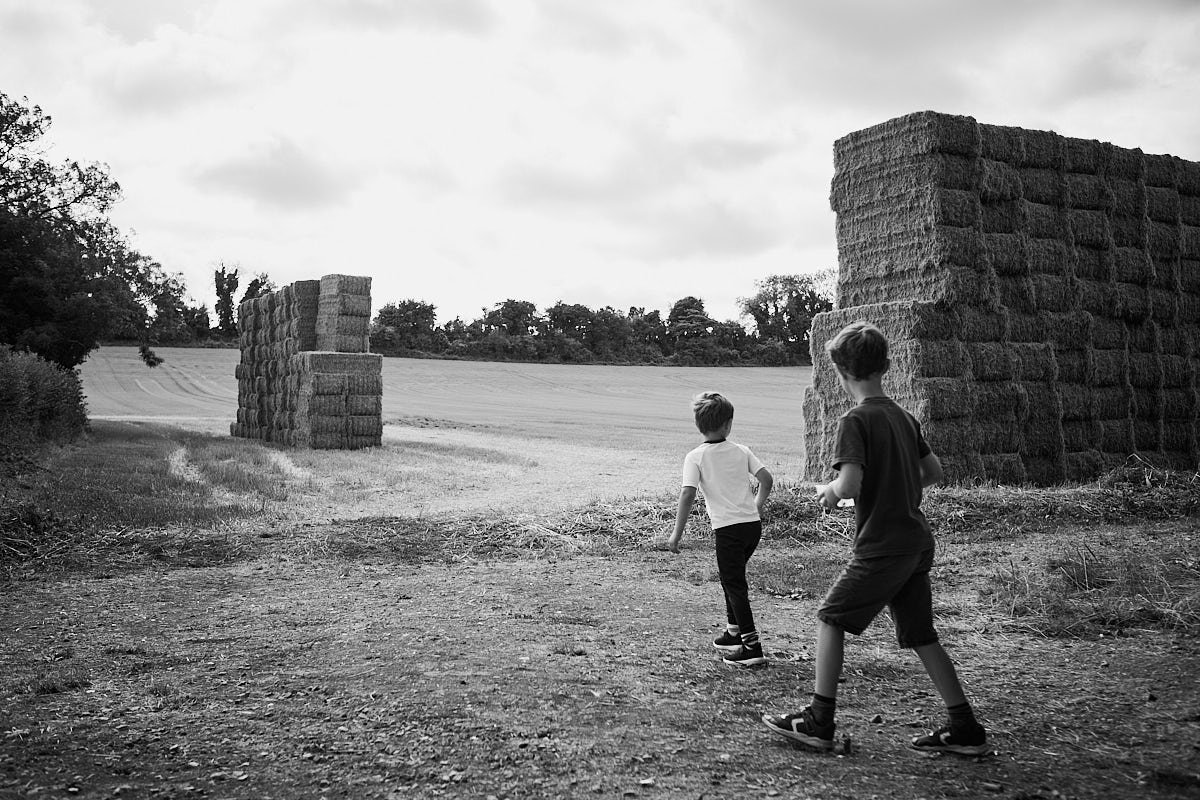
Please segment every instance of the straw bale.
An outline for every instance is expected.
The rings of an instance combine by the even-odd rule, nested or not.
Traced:
[[[1006,201],[1004,202],[985,202],[980,207],[980,230],[986,234],[1013,234],[1022,233],[1026,227],[1024,208],[1020,201]]]
[[[997,282],[999,301],[1001,305],[1015,312],[1032,313],[1037,307],[1036,295],[1033,281],[1027,276],[997,276]]]
[[[1117,299],[1115,287],[1109,283],[1086,279],[1076,282],[1079,305],[1082,310],[1096,316],[1105,316],[1112,313],[1117,306]]]
[[[969,398],[970,405],[967,410],[971,413],[973,422],[979,424],[988,420],[1004,420],[1022,418],[1029,414],[1030,393],[1027,385],[1011,381],[998,381],[969,384],[963,382],[961,396]],[[955,415],[946,414],[941,418],[948,418]]]
[[[1057,206],[1063,205],[1065,201],[1065,183],[1062,173],[1056,170],[1043,168],[1021,168],[1018,173],[1020,180],[1022,196],[1025,200],[1036,203]]]
[[[348,429],[348,418],[344,414],[328,415],[310,414],[307,419],[308,425],[313,434],[324,433],[340,433],[344,435]]]
[[[362,316],[338,315],[329,315],[319,314],[316,323],[316,330],[318,338],[327,337],[331,335],[364,336],[368,335],[370,331],[370,318]]]
[[[1110,218],[1110,228],[1114,247],[1129,248],[1144,250],[1147,246],[1147,221],[1145,217],[1114,217]]]
[[[1021,233],[987,232],[983,238],[985,256],[993,271],[998,275],[1025,275],[1029,273],[1030,262],[1026,251],[1030,241],[1027,236]]]
[[[380,375],[382,368],[382,355],[368,353],[358,354],[324,351],[306,351],[293,356],[290,362],[291,369],[298,373],[310,372],[315,373],[337,373],[361,375]]]
[[[1019,454],[1011,453],[981,453],[979,457],[982,474],[984,479],[1005,485],[1019,485],[1027,482],[1027,477],[1022,459]]]
[[[1047,336],[1046,323],[1046,318],[1043,314],[1037,313],[1026,314],[1012,311],[1009,315],[1007,335],[1002,337],[992,337],[984,340],[1005,340],[1018,343],[1024,343],[1031,342],[1040,343],[1045,341]]]
[[[318,333],[318,348],[324,350],[331,350],[337,352],[351,354],[369,354],[369,336],[363,335],[327,334],[323,336]]]
[[[380,435],[354,436],[347,437],[347,449],[354,450],[382,446],[382,440],[381,433]]]
[[[1112,247],[1112,238],[1107,215],[1104,211],[1077,209],[1072,209],[1067,212],[1069,224],[1073,241],[1076,247],[1086,247],[1100,249],[1107,249]]]
[[[1128,332],[1127,325],[1118,318],[1095,315],[1092,321],[1092,346],[1098,349],[1124,349],[1128,343]]]
[[[1092,373],[1092,383],[1094,387],[1123,386],[1128,385],[1129,375],[1129,360],[1128,353],[1123,349],[1095,349],[1091,351]]]
[[[1068,311],[1076,307],[1078,303],[1078,292],[1076,282],[1069,276],[1034,273],[1030,278],[1033,285],[1036,301],[1036,305],[1040,310],[1054,312],[1063,312]]]
[[[937,188],[931,191],[931,216],[935,224],[957,227],[977,227],[980,222],[980,201],[977,192]]]
[[[1086,174],[1066,173],[1064,177],[1066,188],[1066,204],[1073,209],[1107,211],[1112,209],[1115,201],[1113,193],[1107,182],[1099,176],[1094,174]]]
[[[1146,246],[1150,255],[1157,257],[1177,257],[1181,255],[1180,238],[1181,228],[1177,222],[1166,223],[1151,221],[1145,225],[1146,237]]]
[[[1133,423],[1131,418],[1126,416],[1109,419],[1099,419],[1098,424],[1101,432],[1100,449],[1104,452],[1121,453],[1127,455],[1133,451]]]
[[[300,393],[310,395],[342,395],[347,394],[347,375],[340,373],[310,373],[302,385]]]
[[[1171,326],[1159,326],[1159,348],[1162,354],[1167,355],[1186,357],[1192,357],[1197,354],[1197,336],[1200,335],[1200,330],[1189,329],[1185,326],[1175,325]]]
[[[1044,274],[1065,275],[1069,274],[1069,265],[1073,263],[1071,249],[1065,241],[1054,239],[1040,239],[1031,237],[1026,240],[1026,253],[1028,261],[1028,273],[1033,274]]]
[[[1136,388],[1152,388],[1161,387],[1163,383],[1163,375],[1161,359],[1156,353],[1131,352],[1129,362],[1129,384]]]
[[[338,432],[321,432],[313,431],[309,438],[309,445],[314,449],[348,449],[349,442],[346,434]]]
[[[249,426],[259,425],[259,412],[257,408],[245,408],[239,407],[236,412],[236,422]]]
[[[1022,133],[1024,141],[1023,157],[1020,163],[1026,168],[1044,168],[1055,171],[1060,171],[1064,168],[1066,161],[1066,149],[1063,137],[1052,131],[1024,129]]]
[[[1031,454],[1022,458],[1024,470],[1028,482],[1036,486],[1049,486],[1063,483],[1066,477],[1065,468],[1065,454],[1060,454],[1048,457],[1036,454]]]
[[[1200,325],[1200,294],[1188,291],[1180,293],[1178,297],[1178,324],[1185,326],[1195,326]]]
[[[367,294],[350,294],[345,292],[338,294],[327,294],[323,292],[319,297],[318,316],[342,316],[371,317],[371,296]]]
[[[379,375],[356,375],[352,374],[346,376],[346,381],[347,393],[351,395],[382,395],[382,377]]]
[[[1161,324],[1174,325],[1178,318],[1179,309],[1178,304],[1179,297],[1177,292],[1166,289],[1152,287],[1147,290],[1150,309],[1150,316]]]
[[[361,416],[346,416],[348,436],[376,436],[381,435],[382,429],[382,422],[379,416],[369,415]]]
[[[1195,259],[1200,258],[1200,220],[1195,223],[1183,225],[1179,228],[1178,248],[1179,254],[1182,258]]]
[[[947,483],[956,483],[965,482],[977,479],[983,472],[982,457],[976,453],[966,451],[959,453],[939,454]]]
[[[1016,376],[1018,365],[1018,356],[1008,344],[997,342],[969,342],[962,346],[968,355],[973,378],[978,381],[1012,381]]]
[[[307,398],[307,413],[311,416],[343,416],[347,414],[347,400],[345,394],[315,394]]]
[[[1139,149],[1131,149],[1121,148],[1108,143],[1104,143],[1104,149],[1106,153],[1106,175],[1114,179],[1124,179],[1141,182],[1145,177],[1145,162],[1143,152]]]
[[[994,125],[978,125],[978,131],[981,157],[1010,164],[1020,164],[1025,163],[1025,144],[1024,131],[1018,127]]]
[[[1085,482],[1093,480],[1109,470],[1109,462],[1101,452],[1092,448],[1065,453],[1064,458],[1064,480],[1074,482]]]
[[[1189,421],[1176,424],[1164,422],[1160,429],[1160,449],[1165,452],[1171,452],[1191,454],[1195,452],[1197,444],[1194,426]],[[1195,470],[1195,459],[1184,462],[1184,469]]]
[[[1010,164],[988,159],[981,159],[977,162],[979,166],[979,188],[980,198],[987,204],[1016,200],[1021,197],[1021,178],[1016,167]]]
[[[290,286],[294,300],[298,302],[303,302],[316,297],[320,293],[321,287],[321,282],[318,278],[313,280],[302,280],[293,282]]]
[[[1065,452],[1076,452],[1096,448],[1100,440],[1100,427],[1098,421],[1089,418],[1081,417],[1079,418],[1065,419],[1062,424],[1064,446]]]
[[[1176,186],[1181,194],[1195,197],[1200,195],[1200,162],[1183,159],[1179,159],[1176,165]]]
[[[1183,160],[1170,155],[1148,154],[1144,156],[1145,182],[1149,187],[1164,187],[1173,190],[1177,188],[1180,169],[1179,163]]]
[[[1014,359],[1014,379],[1029,382],[1053,382],[1058,378],[1057,362],[1052,345],[1040,342],[1009,342],[1006,347]]]
[[[1108,183],[1113,199],[1112,213],[1114,218],[1124,217],[1140,219],[1146,214],[1146,187],[1141,181],[1109,176]]]
[[[356,416],[374,415],[379,416],[382,412],[382,398],[380,394],[350,394],[346,396],[346,413]]]
[[[1058,350],[1070,350],[1087,349],[1092,347],[1094,324],[1094,316],[1086,311],[1073,310],[1064,312],[1046,311],[1042,313],[1046,330],[1046,341],[1053,343]]]
[[[1025,220],[1024,230],[1030,237],[1042,239],[1065,239],[1070,232],[1065,223],[1065,210],[1060,207],[1027,201],[1020,201]]]
[[[976,157],[980,154],[980,127],[973,118],[923,111],[899,117],[839,138],[834,144],[834,163],[839,170],[853,168],[861,164],[884,160],[897,160],[909,157],[937,153]]]
[[[1123,319],[1132,323],[1140,323],[1150,318],[1151,314],[1151,308],[1148,288],[1143,284],[1138,284],[1119,282],[1115,284],[1118,301],[1117,314]]]
[[[1137,325],[1128,326],[1129,338],[1129,348],[1132,355],[1140,353],[1158,354],[1162,353],[1161,346],[1160,326],[1151,320]]]
[[[1146,214],[1153,221],[1178,224],[1180,215],[1180,194],[1173,188],[1163,188],[1148,186],[1146,190]]]
[[[898,403],[907,408],[921,421],[936,420],[969,416],[974,405],[974,386],[963,380],[954,378],[920,378],[905,376],[890,371],[884,374],[884,385],[887,392]]]
[[[1161,389],[1139,387],[1135,385],[1131,391],[1132,402],[1131,417],[1135,420],[1158,420],[1162,418],[1162,402]]]
[[[952,317],[953,332],[964,342],[988,342],[1003,341],[1009,338],[1011,314],[1005,309],[992,310],[987,308],[961,307],[953,308]]]
[[[368,276],[354,276],[338,274],[321,276],[319,284],[319,295],[336,295],[340,294],[357,295],[370,295],[372,278]]]
[[[1133,419],[1133,437],[1134,449],[1138,451],[1155,451],[1160,449],[1162,438],[1162,420],[1150,419]]]
[[[818,367],[826,361],[824,345],[847,325],[862,320],[878,326],[891,343],[907,340],[953,340],[959,331],[961,314],[958,310],[931,303],[908,301],[900,301],[852,307],[843,307],[816,315],[811,326],[810,351],[814,366]]]
[[[1055,355],[1058,373],[1058,379],[1063,386],[1078,384],[1090,385],[1094,383],[1096,374],[1096,368],[1092,349],[1063,349],[1057,350]]]
[[[1184,195],[1180,195],[1180,222],[1182,224],[1194,227],[1200,226],[1200,196]]]
[[[1195,421],[1197,417],[1197,412],[1200,407],[1200,402],[1198,402],[1197,391],[1193,386],[1178,388],[1164,389],[1160,392],[1162,416],[1163,420],[1178,421]]]
[[[1064,137],[1064,170],[1069,173],[1095,175],[1101,172],[1104,157],[1101,144],[1097,139],[1087,140],[1078,138]]]

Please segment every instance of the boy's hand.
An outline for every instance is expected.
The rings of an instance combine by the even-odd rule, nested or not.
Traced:
[[[816,499],[819,505],[826,510],[835,510],[838,506],[840,498],[832,492],[829,484],[821,484],[816,487]]]
[[[665,543],[668,550],[673,553],[677,554],[681,552],[680,543],[682,534],[672,533],[667,538]]]

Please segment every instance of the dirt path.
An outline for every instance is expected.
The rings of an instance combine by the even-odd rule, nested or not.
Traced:
[[[0,624],[8,635],[0,666],[0,796],[305,798],[778,797],[849,798],[985,797],[1040,798],[1195,797],[1200,723],[1195,680],[1200,659],[1196,644],[1158,634],[1085,642],[1014,636],[983,610],[944,615],[941,627],[991,730],[998,755],[981,759],[932,757],[906,749],[907,739],[939,720],[941,710],[915,660],[894,650],[886,622],[850,647],[840,730],[853,739],[849,755],[813,755],[772,736],[756,720],[763,711],[793,709],[811,685],[810,629],[814,600],[755,595],[772,662],[768,668],[741,672],[721,665],[708,643],[716,628],[719,591],[708,552],[696,548],[677,557],[650,549],[600,557],[433,563],[307,563],[274,556],[232,566],[26,584],[5,595]],[[945,580],[950,592],[968,591],[961,581]]]

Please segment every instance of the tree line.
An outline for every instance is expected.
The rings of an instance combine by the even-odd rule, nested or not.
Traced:
[[[808,332],[814,314],[831,309],[831,271],[809,275],[775,275],[756,282],[756,293],[738,300],[740,312],[755,322],[751,332],[737,320],[717,321],[706,312],[703,300],[690,296],[675,301],[664,319],[660,311],[631,306],[626,312],[609,306],[597,309],[576,303],[557,302],[540,313],[531,301],[510,299],[481,310],[481,315],[468,324],[459,317],[438,326],[435,305],[414,298],[383,305],[371,321],[371,351],[395,355],[448,357],[484,360],[538,361],[568,363],[616,363],[697,365],[750,365],[779,366],[809,363]]]
[[[135,341],[149,367],[160,363],[153,346],[236,342],[238,305],[277,288],[265,273],[253,274],[243,286],[240,266],[218,261],[213,274],[216,303],[211,313],[206,305],[189,302],[182,274],[168,272],[158,261],[136,250],[107,216],[121,195],[120,186],[103,164],[69,160],[54,164],[45,158],[42,142],[53,120],[28,98],[14,99],[0,91],[0,342],[71,370],[103,341]],[[385,354],[499,360],[573,362],[786,365],[808,360],[808,329],[813,315],[832,307],[831,269],[815,275],[775,275],[756,283],[755,293],[738,301],[741,312],[755,323],[751,332],[736,320],[719,321],[709,316],[701,299],[687,296],[674,303],[664,318],[659,310],[599,308],[561,301],[540,312],[532,302],[507,298],[468,323],[459,318],[438,325],[435,305],[411,298],[379,307],[371,326],[371,349]]]

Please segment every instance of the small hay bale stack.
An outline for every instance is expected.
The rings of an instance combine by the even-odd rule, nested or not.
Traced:
[[[971,118],[920,111],[849,135],[836,142],[831,204],[837,215],[839,262],[836,311],[815,318],[811,336],[815,379],[804,400],[808,478],[828,479],[833,435],[846,402],[822,347],[843,325],[861,318],[879,325],[892,343],[892,367],[884,382],[890,394],[916,415],[952,479],[1044,484],[1090,479],[1136,452],[1153,463],[1176,467],[1197,466],[1200,411],[1200,164],[1041,131],[980,124]]]
[[[235,370],[239,388],[237,419],[231,426],[231,435],[323,449],[358,449],[382,444],[382,356],[369,353],[370,278],[332,274],[317,280],[298,281],[274,292],[246,302],[239,308],[239,332],[242,357]]]

